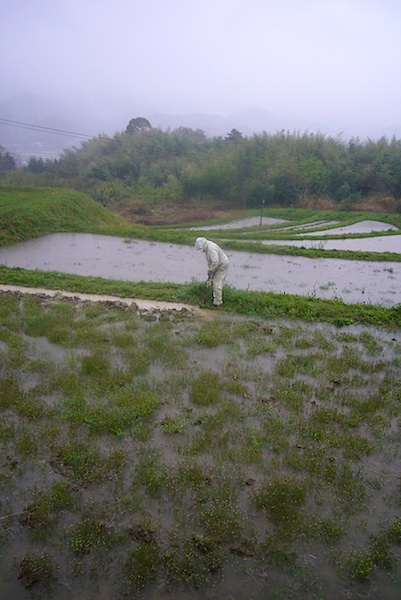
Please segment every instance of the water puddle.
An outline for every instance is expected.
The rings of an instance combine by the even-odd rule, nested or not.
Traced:
[[[0,248],[0,264],[34,270],[50,271],[136,282],[169,282],[182,284],[193,281],[204,281],[206,277],[206,258],[192,247],[140,240],[130,240],[113,236],[86,234],[61,233],[47,236],[6,247]],[[339,298],[348,303],[378,304],[389,307],[401,303],[401,263],[357,261],[330,259],[312,259],[301,257],[287,257],[246,252],[227,251],[230,262],[227,284],[237,289],[257,291],[268,291],[329,299]]]

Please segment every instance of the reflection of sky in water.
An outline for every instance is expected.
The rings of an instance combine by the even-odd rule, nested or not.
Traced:
[[[392,235],[390,236],[377,236],[370,238],[359,238],[339,240],[313,240],[304,238],[302,240],[273,240],[262,242],[267,245],[282,245],[309,248],[320,248],[328,250],[343,250],[367,252],[386,252],[401,253],[401,235]]]
[[[191,247],[138,240],[128,241],[117,237],[100,235],[63,233],[51,235],[6,247],[0,248],[0,263],[12,267],[53,271],[131,281],[147,281],[185,283],[192,280],[205,281],[207,272],[205,256]],[[300,257],[287,257],[228,251],[230,266],[226,283],[238,289],[259,290],[293,294],[312,295],[322,298],[340,298],[349,303],[376,303],[391,306],[401,302],[401,263],[389,263],[339,260],[335,259],[311,259]]]

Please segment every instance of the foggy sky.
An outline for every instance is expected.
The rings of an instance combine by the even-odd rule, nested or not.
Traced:
[[[251,108],[263,109],[276,114],[307,121],[355,125],[367,123],[386,132],[394,126],[401,127],[401,0],[243,0],[41,0],[2,0],[0,50],[2,58],[0,69],[0,95],[2,99],[18,92],[34,92],[54,99],[87,106],[97,115],[120,111],[129,106],[133,116],[155,112],[178,114],[203,113],[225,115]]]

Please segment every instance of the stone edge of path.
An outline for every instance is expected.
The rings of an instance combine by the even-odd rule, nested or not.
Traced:
[[[84,302],[101,302],[116,306],[129,308],[135,310],[139,313],[174,313],[189,317],[193,316],[200,317],[209,317],[215,314],[214,311],[186,304],[166,301],[148,300],[133,298],[123,298],[116,296],[64,291],[65,290],[55,290],[43,288],[34,288],[14,285],[0,284],[0,293],[10,293],[16,295],[31,295],[46,298],[62,300],[66,299]]]

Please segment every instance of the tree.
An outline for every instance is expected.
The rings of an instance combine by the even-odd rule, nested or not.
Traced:
[[[16,163],[12,155],[7,152],[3,154],[0,151],[0,171],[3,172],[16,169]]]
[[[234,128],[227,134],[227,135],[225,139],[227,140],[236,141],[240,139],[244,139],[242,137],[242,133],[238,130]]]
[[[117,181],[105,181],[95,187],[90,193],[91,197],[96,201],[101,203],[104,208],[115,196],[117,188]]]
[[[319,195],[326,193],[327,183],[327,170],[322,161],[314,155],[307,155],[301,159],[299,169],[300,167],[300,175],[304,188],[304,194]]]
[[[180,126],[171,132],[177,136],[189,139],[195,142],[202,142],[207,140],[206,135],[204,131],[198,128],[195,130],[191,128]]]
[[[150,122],[145,118],[143,117],[136,117],[138,118],[131,119],[127,126],[126,131],[127,134],[133,134],[138,132],[147,131],[151,129],[152,129]]]
[[[35,157],[31,157],[26,168],[26,170],[30,173],[34,173],[36,174],[45,172],[47,169],[47,167],[42,157],[37,158]]]

